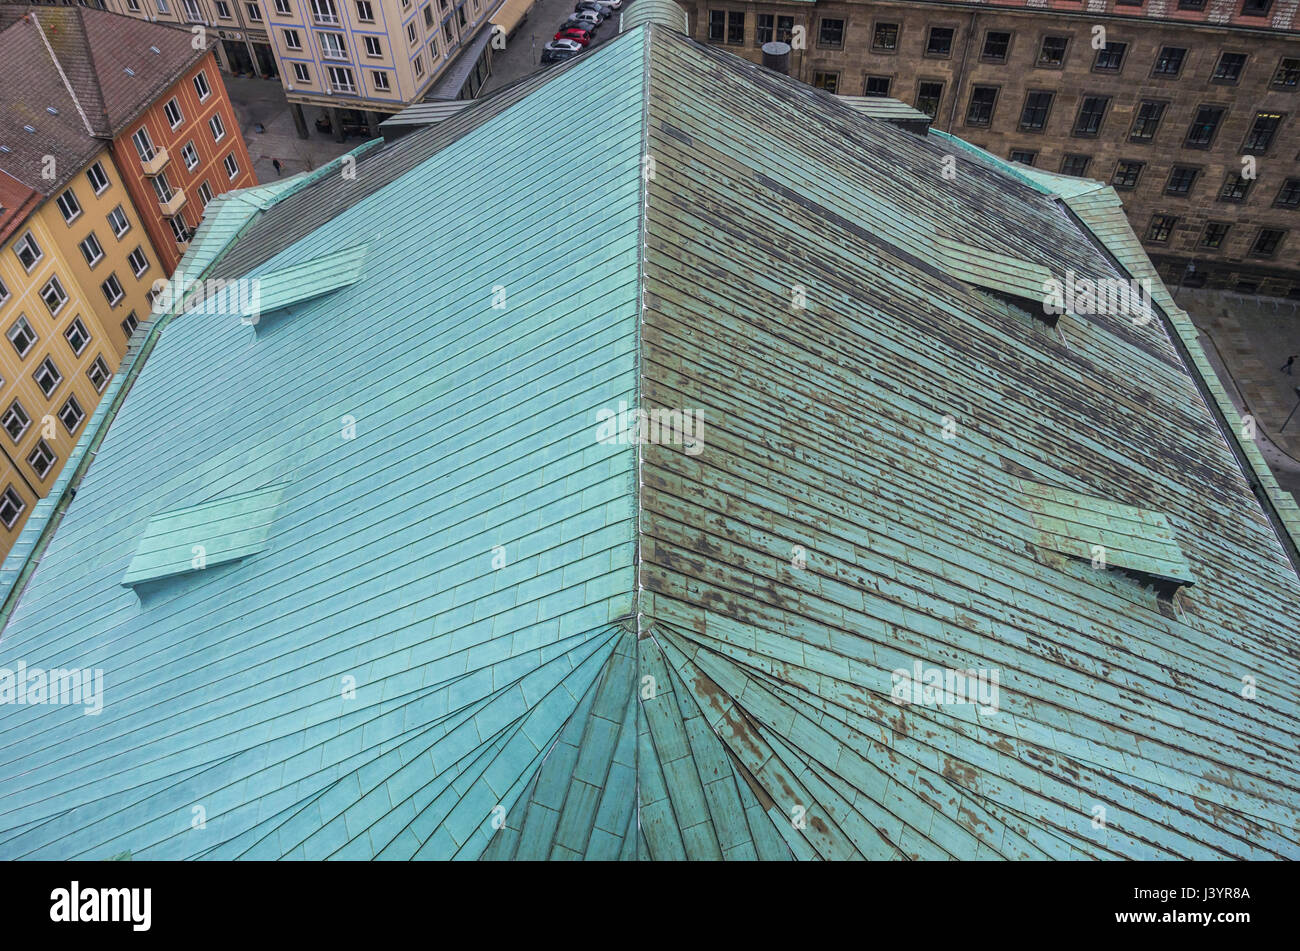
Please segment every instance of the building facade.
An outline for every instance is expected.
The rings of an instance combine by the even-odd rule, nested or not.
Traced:
[[[126,350],[131,334],[149,312],[151,283],[164,275],[148,236],[110,153],[105,149],[47,197],[27,188],[5,173],[8,194],[28,192],[37,199],[3,208],[0,217],[13,212],[3,229],[9,235],[0,246],[0,324],[7,342],[0,344],[0,493],[0,557],[6,554],[36,502],[45,497]]]
[[[49,491],[120,362],[137,327],[150,319],[153,283],[169,276],[211,196],[254,182],[252,168],[211,50],[193,48],[191,32],[163,25],[134,23],[112,13],[69,6],[24,7],[0,5],[0,332],[0,450],[0,558],[8,551],[34,506]]]
[[[1223,287],[1253,293],[1300,296],[1300,40],[1294,5],[1263,0],[1142,2],[1053,0],[1049,4],[896,2],[734,3],[698,0],[691,23],[696,37],[760,62],[763,42],[791,41],[790,72],[801,80],[842,95],[892,96],[931,114],[935,128],[956,134],[1003,157],[1112,184],[1121,195],[1132,226],[1165,279],[1176,285]]]
[[[216,194],[257,183],[251,160],[239,129],[238,122],[219,75],[213,52],[208,51],[131,121],[123,124],[110,148],[167,275],[175,269],[201,219],[204,209]]]

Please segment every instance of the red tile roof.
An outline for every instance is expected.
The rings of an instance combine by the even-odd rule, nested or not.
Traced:
[[[6,173],[0,171],[0,245],[7,241],[39,203],[43,199],[40,194]]]
[[[33,6],[20,17],[6,16],[9,25],[0,30],[0,169],[45,195],[53,193],[206,54],[206,48],[194,49],[190,30],[86,8]],[[51,155],[55,160],[53,177],[41,177]]]

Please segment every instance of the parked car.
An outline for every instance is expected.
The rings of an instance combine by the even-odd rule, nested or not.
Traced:
[[[576,26],[567,26],[560,29],[553,37],[554,40],[569,40],[577,43],[583,47],[589,45],[593,38],[592,32],[588,29]]]
[[[623,0],[580,0],[584,3],[595,3],[605,8],[605,12],[620,10],[623,5]]]
[[[565,21],[566,24],[579,23],[588,25],[592,32],[595,32],[603,21],[599,17],[599,16],[591,11],[582,11],[571,15]]]
[[[560,30],[575,28],[586,30],[594,37],[599,28],[599,24],[594,19],[584,19],[574,15],[565,20],[558,28]]]
[[[570,59],[582,52],[583,47],[577,42],[566,39],[558,39],[545,44],[541,58],[542,63],[555,63]]]
[[[593,0],[582,0],[574,8],[575,14],[588,13],[592,14],[602,22],[608,17],[611,11]]]

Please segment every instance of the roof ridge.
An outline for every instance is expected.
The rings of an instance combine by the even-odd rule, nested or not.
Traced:
[[[74,105],[86,129],[87,133],[93,137],[100,137],[92,127],[79,99],[47,37],[44,29],[36,15],[36,10],[30,10],[29,14],[38,34]],[[93,55],[88,42],[84,45],[93,62]],[[74,9],[79,20],[80,13],[78,8]],[[97,72],[95,80],[98,84]]]

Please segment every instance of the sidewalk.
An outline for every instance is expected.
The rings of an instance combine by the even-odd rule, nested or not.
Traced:
[[[281,176],[287,176],[318,167],[360,145],[365,140],[354,138],[337,144],[331,136],[317,132],[314,124],[317,117],[323,115],[323,110],[309,106],[303,107],[310,135],[306,140],[299,138],[279,79],[238,78],[223,74],[224,81],[240,124],[240,130],[247,145],[258,181],[262,183],[276,180],[277,176],[272,160],[278,158],[282,166]],[[264,132],[254,131],[259,122],[263,126]]]
[[[1182,289],[1176,294],[1177,303],[1187,311],[1201,334],[1203,347],[1240,412],[1256,418],[1258,435],[1257,444],[1282,486],[1300,499],[1300,412],[1293,418],[1284,432],[1278,430],[1299,401],[1294,388],[1300,385],[1300,359],[1290,377],[1279,369],[1289,354],[1300,354],[1300,302],[1196,289]]]

